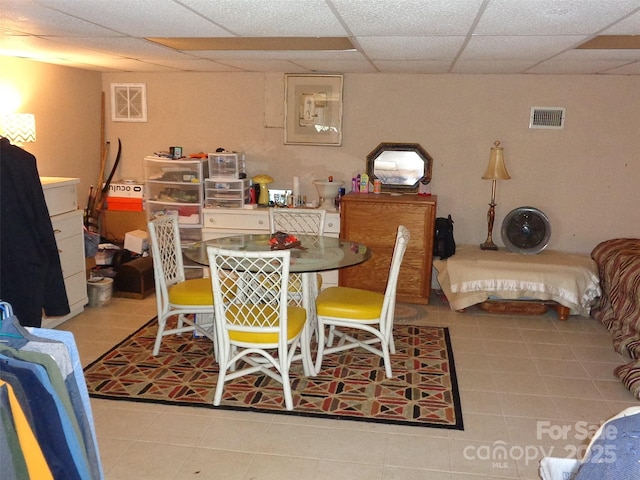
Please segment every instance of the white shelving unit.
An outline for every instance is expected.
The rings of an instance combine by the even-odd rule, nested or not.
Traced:
[[[204,180],[207,176],[208,164],[206,159],[174,159],[152,156],[146,156],[144,160],[145,187],[144,191],[145,207],[147,222],[161,215],[174,214],[178,215],[181,240],[183,244],[190,244],[201,240],[201,233],[203,224]],[[202,276],[204,268],[185,260],[186,275],[190,278]]]
[[[181,238],[183,242],[199,241],[201,229],[203,225],[202,211],[204,202],[203,193],[203,183],[206,176],[207,159],[182,159],[176,160],[148,155],[144,160],[145,188],[145,208],[148,221],[160,215],[173,214],[178,215],[180,228]]]

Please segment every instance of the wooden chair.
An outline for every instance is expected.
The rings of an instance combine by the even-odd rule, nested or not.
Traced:
[[[318,348],[315,367],[316,372],[320,371],[324,355],[358,347],[363,348],[383,358],[387,378],[393,377],[390,361],[390,353],[396,353],[393,337],[393,327],[397,285],[400,268],[410,236],[408,228],[401,225],[398,229],[386,287],[384,294],[357,288],[345,287],[331,287],[321,292],[316,299],[316,306],[318,326]],[[372,335],[365,339],[358,339],[342,330],[343,328],[358,329]],[[338,337],[339,341],[336,346],[332,346],[334,337]],[[325,342],[325,331],[327,327],[329,332]],[[380,343],[379,349],[371,346]]]

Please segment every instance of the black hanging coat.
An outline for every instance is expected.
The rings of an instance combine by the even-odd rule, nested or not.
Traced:
[[[49,316],[62,316],[70,312],[58,251],[54,234],[37,168],[36,159],[33,155],[18,147],[11,144],[6,138],[0,137],[0,300],[11,303],[16,316],[22,325],[40,327],[43,311]]]

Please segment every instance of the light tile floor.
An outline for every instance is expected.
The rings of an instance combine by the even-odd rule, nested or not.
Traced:
[[[627,407],[639,404],[613,375],[611,370],[625,360],[612,350],[610,335],[599,323],[588,317],[573,316],[561,323],[554,314],[527,317],[451,312],[447,307],[428,307],[422,324],[449,326],[458,378],[465,427],[463,431],[352,422],[92,399],[99,446],[107,480],[182,480],[186,479],[295,480],[407,480],[538,479],[538,462],[543,455],[574,458],[585,450],[589,434],[604,420]],[[87,364],[155,315],[155,297],[140,300],[113,298],[109,306],[86,309],[84,313],[58,327],[74,333],[83,363]]]

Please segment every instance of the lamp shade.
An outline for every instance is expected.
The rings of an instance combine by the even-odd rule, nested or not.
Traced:
[[[36,138],[35,122],[35,118],[33,114],[17,113],[0,115],[0,134],[10,140],[11,143],[16,144],[21,144],[29,142],[35,142]]]
[[[501,147],[499,141],[495,141],[491,151],[489,163],[485,172],[482,177],[482,179],[493,180],[507,180],[511,178],[507,171],[504,161],[503,151],[503,147]]]

